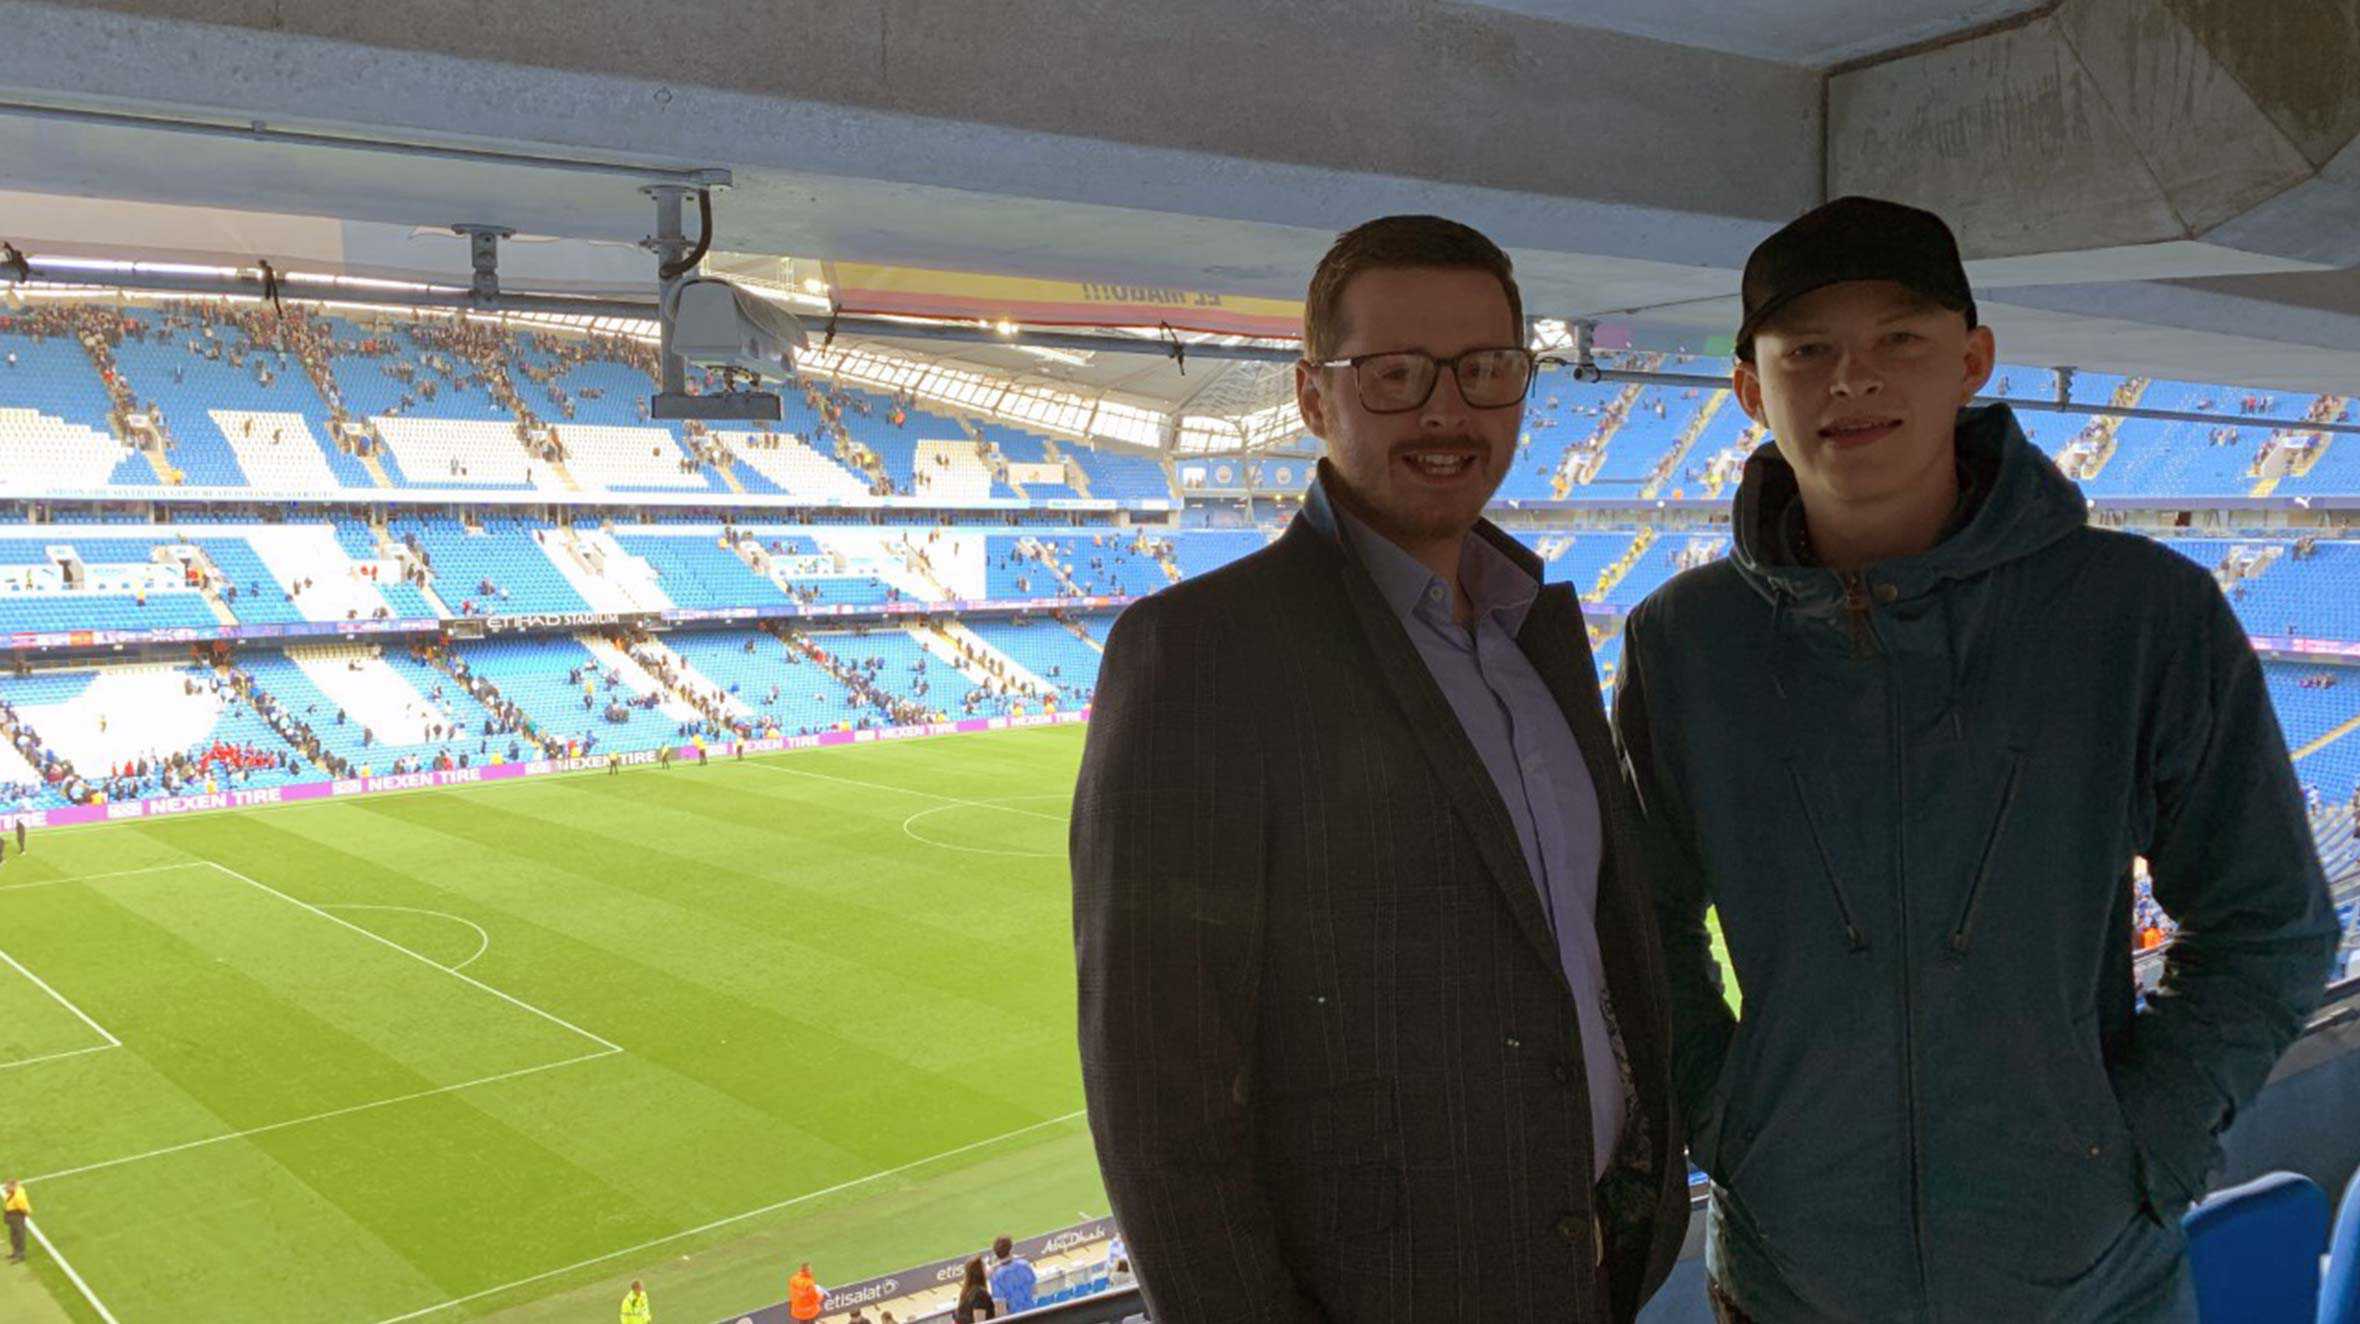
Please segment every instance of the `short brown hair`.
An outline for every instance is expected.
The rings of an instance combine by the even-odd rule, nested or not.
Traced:
[[[1520,341],[1525,330],[1521,298],[1509,257],[1490,238],[1463,223],[1432,215],[1401,215],[1375,218],[1341,234],[1320,261],[1310,283],[1304,310],[1304,358],[1315,363],[1332,358],[1347,334],[1341,315],[1341,299],[1352,277],[1370,270],[1410,268],[1476,269],[1492,273],[1502,285]]]

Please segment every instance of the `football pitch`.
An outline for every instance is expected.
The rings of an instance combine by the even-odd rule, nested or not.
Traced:
[[[101,1320],[72,1276],[120,1323],[608,1319],[629,1280],[645,1279],[661,1320],[700,1324],[781,1299],[792,1265],[808,1258],[823,1281],[848,1281],[1106,1211],[1081,1111],[1064,832],[1083,728],[1057,727],[602,772],[36,833],[0,867],[0,1171],[26,1179],[44,1247],[29,1268],[0,1265],[0,1316],[52,1315],[27,1274],[69,1319]]]

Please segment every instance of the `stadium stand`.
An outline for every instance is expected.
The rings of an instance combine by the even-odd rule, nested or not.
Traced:
[[[1161,462],[1150,453],[1121,451],[1087,446],[1075,446],[1064,451],[1085,477],[1091,498],[1125,500],[1170,497],[1171,490]]]
[[[0,492],[108,488],[139,499],[198,483],[235,488],[249,505],[108,506],[0,513],[0,633],[176,632],[183,636],[563,614],[616,622],[582,633],[578,620],[480,639],[248,642],[218,657],[40,668],[0,682],[12,710],[0,789],[47,806],[107,790],[152,795],[234,775],[241,786],[330,771],[410,769],[565,751],[639,751],[695,735],[816,732],[1087,703],[1113,613],[874,617],[916,603],[1131,597],[1216,569],[1267,544],[1292,512],[1287,501],[1220,498],[1132,528],[1043,502],[1172,500],[1165,464],[1152,453],[1052,436],[998,419],[955,418],[842,382],[813,380],[787,391],[779,429],[706,432],[645,417],[653,353],[639,341],[437,320],[376,325],[299,314],[279,323],[170,303],[132,312],[72,304],[0,320]],[[1537,385],[1502,503],[1724,497],[1759,429],[1717,388],[1582,383],[1552,373]],[[2270,396],[2083,373],[2074,397],[2219,414],[2219,427],[2027,412],[2027,428],[2089,477],[2091,494],[2194,500],[2246,495],[2263,438],[2298,439],[2303,420],[2348,412],[2341,399]],[[2168,545],[2217,576],[2254,636],[2360,645],[2360,543],[2282,532],[2175,538]],[[2265,670],[2332,877],[2360,876],[2360,697],[2339,659],[2271,659]],[[1677,572],[1728,552],[1720,529],[1629,525],[1513,531],[1590,604],[1599,681],[1610,689],[1620,656],[1615,619]],[[2276,482],[2328,491],[2360,453],[2328,444]],[[531,497],[537,505],[363,505],[418,488]],[[117,436],[151,401],[172,444],[154,458]],[[768,614],[763,622],[641,629],[666,612]],[[2048,375],[2013,368],[1994,381],[1995,394],[2046,396]],[[941,503],[904,526],[872,505],[879,494]],[[755,518],[730,506],[742,494],[808,503]],[[1674,356],[1648,362],[1711,375],[1728,363]],[[820,626],[794,613],[865,612]],[[2142,899],[2141,928],[2168,922]]]

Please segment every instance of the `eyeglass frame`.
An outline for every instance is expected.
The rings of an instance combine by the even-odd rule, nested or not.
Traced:
[[[1313,368],[1348,367],[1353,369],[1356,394],[1364,411],[1379,415],[1410,413],[1425,407],[1439,383],[1443,369],[1448,368],[1462,399],[1472,409],[1503,409],[1520,405],[1528,399],[1543,364],[1558,361],[1536,351],[1520,346],[1491,346],[1470,349],[1448,358],[1435,357],[1421,350],[1395,349],[1321,361],[1304,360],[1305,366]],[[1424,396],[1414,403],[1393,409],[1376,409],[1368,404],[1358,376],[1359,365],[1366,360],[1403,355],[1421,356],[1433,364],[1435,371]],[[1494,405],[1479,405],[1466,400],[1464,382],[1459,380],[1459,363],[1470,356],[1503,352],[1522,353],[1527,361],[1527,375],[1523,391],[1513,400]]]

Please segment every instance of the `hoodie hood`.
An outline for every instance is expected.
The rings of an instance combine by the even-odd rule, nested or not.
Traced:
[[[2078,487],[2026,439],[2009,405],[1992,404],[1960,410],[1956,438],[1959,460],[1969,471],[1990,476],[1990,488],[1968,522],[1927,552],[1877,564],[1875,577],[1905,599],[1934,591],[1947,581],[1974,577],[2006,563],[2036,553],[2087,524],[2087,503]],[[1806,603],[1843,596],[1839,578],[1820,567],[1790,564],[1779,542],[1790,510],[1802,500],[1794,471],[1772,442],[1765,442],[1748,458],[1733,509],[1734,549],[1731,560],[1749,585],[1772,602]]]

